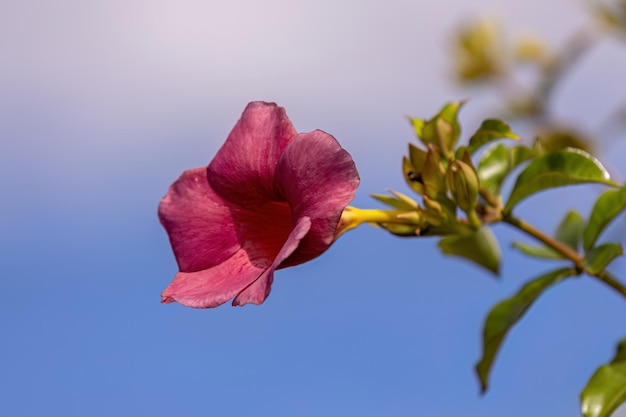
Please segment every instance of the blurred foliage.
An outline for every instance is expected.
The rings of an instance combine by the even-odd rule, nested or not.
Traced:
[[[452,67],[455,81],[462,86],[473,86],[496,91],[503,100],[499,112],[510,121],[522,121],[530,127],[529,137],[540,137],[547,150],[554,151],[568,147],[575,147],[592,153],[597,151],[598,135],[580,128],[576,120],[565,121],[556,119],[550,106],[552,97],[571,69],[603,38],[610,37],[626,40],[626,0],[609,1],[589,0],[590,17],[587,23],[577,31],[562,45],[553,47],[538,35],[522,35],[515,37],[506,31],[506,23],[484,18],[465,21],[452,37],[451,52]],[[520,74],[524,71],[534,75],[531,81],[520,82]],[[620,109],[616,109],[616,114],[620,114]]]
[[[592,4],[594,15],[600,24],[604,25],[609,30],[614,31],[619,35],[623,36],[626,35],[626,0],[616,0],[609,2],[604,2],[596,1]]]
[[[503,29],[494,22],[486,19],[482,19],[474,22],[469,22],[461,26],[456,37],[454,56],[456,75],[461,82],[473,82],[491,77],[498,77],[508,72],[507,46],[503,40]]]
[[[511,40],[503,24],[484,19],[467,22],[455,33],[452,49],[452,62],[456,81],[462,86],[478,86],[498,91],[502,98],[501,115],[513,122],[522,122],[532,130],[526,142],[504,121],[493,117],[483,121],[474,133],[463,140],[458,115],[465,102],[459,101],[448,103],[430,119],[409,117],[418,142],[409,144],[408,155],[402,159],[402,171],[406,182],[416,196],[408,196],[392,191],[392,196],[374,195],[376,200],[390,206],[392,210],[349,210],[348,229],[367,222],[396,235],[405,237],[436,236],[442,253],[464,259],[496,275],[500,274],[501,258],[500,243],[491,230],[491,224],[504,223],[534,239],[537,243],[514,242],[513,246],[527,256],[559,263],[537,278],[532,278],[515,294],[497,304],[487,316],[483,331],[483,352],[475,369],[483,392],[487,390],[490,371],[507,335],[548,288],[569,277],[587,277],[605,285],[626,299],[626,284],[613,276],[608,269],[614,260],[624,254],[620,242],[597,242],[602,233],[626,208],[626,187],[615,182],[598,158],[592,155],[598,149],[596,135],[584,131],[573,121],[555,120],[550,107],[552,97],[564,77],[603,36],[623,36],[626,32],[626,0],[616,0],[610,3],[593,1],[588,25],[577,32],[559,49],[551,48],[542,38],[526,36]],[[588,219],[573,211],[567,212],[553,234],[545,233],[514,214],[517,206],[536,194],[548,192],[554,188],[581,184],[601,184],[609,189],[599,194]],[[607,417],[626,400],[626,341],[622,341],[612,362],[597,369],[581,396],[581,411],[585,417]],[[523,84],[516,79],[522,68],[531,69],[536,76],[533,82]],[[511,176],[515,176],[508,196],[502,196],[502,183]]]

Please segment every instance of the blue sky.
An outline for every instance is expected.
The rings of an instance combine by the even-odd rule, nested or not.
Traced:
[[[309,416],[357,415],[362,416],[539,416],[576,415],[580,389],[596,366],[610,358],[616,341],[625,335],[623,299],[585,278],[561,284],[539,301],[507,340],[493,372],[491,392],[481,399],[472,369],[479,356],[482,321],[489,307],[550,266],[508,251],[508,242],[519,235],[503,227],[495,227],[505,252],[502,280],[498,281],[463,262],[442,257],[431,239],[399,239],[365,226],[345,235],[322,257],[298,267],[278,271],[270,298],[261,306],[197,310],[159,303],[159,295],[177,270],[167,239],[155,215],[158,201],[181,171],[208,163],[249,101],[261,99],[282,104],[300,132],[320,128],[334,135],[353,156],[363,179],[354,204],[361,207],[376,205],[367,195],[393,188],[404,191],[399,162],[412,136],[404,115],[431,117],[445,101],[471,97],[461,116],[467,133],[497,109],[495,98],[478,90],[462,90],[451,83],[446,52],[452,29],[464,18],[487,13],[509,22],[512,32],[538,32],[557,45],[585,20],[584,7],[564,0],[515,2],[410,1],[231,1],[56,1],[27,0],[0,4],[0,47],[7,58],[0,81],[0,264],[3,301],[0,305],[0,387],[4,413],[10,416],[212,415]],[[625,45],[606,40],[570,76],[552,103],[558,116],[593,131],[623,98],[617,87],[626,68]],[[578,188],[556,192],[550,200],[538,196],[520,205],[519,214],[549,230],[570,207],[586,211],[597,190]],[[604,152],[613,170],[623,174],[624,145],[615,141]],[[614,271],[625,278],[626,271],[621,262]]]

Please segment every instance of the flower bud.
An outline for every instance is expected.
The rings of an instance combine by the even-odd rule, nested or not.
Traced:
[[[424,165],[424,169],[422,174],[425,194],[432,199],[436,199],[440,193],[445,193],[446,186],[445,179],[446,172],[441,163],[441,158],[437,149],[433,145],[429,144],[428,148],[429,148]]]
[[[406,156],[403,159],[402,167],[404,175],[405,180],[411,189],[420,195],[424,195],[424,188],[422,174],[421,169],[416,168]]]
[[[515,54],[517,59],[522,62],[536,62],[541,63],[547,54],[545,43],[540,39],[533,36],[524,36],[518,40],[515,46]]]
[[[386,230],[390,233],[397,236],[404,237],[412,237],[419,236],[421,231],[420,227],[415,225],[410,225],[391,223],[384,223],[379,225],[381,227]]]
[[[477,175],[473,167],[467,163],[459,160],[450,161],[447,172],[447,179],[448,187],[453,199],[462,210],[466,212],[474,210],[478,199],[479,189],[479,183]]]

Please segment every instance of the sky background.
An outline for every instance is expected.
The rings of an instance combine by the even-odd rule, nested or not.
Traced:
[[[463,89],[452,83],[449,45],[454,28],[465,19],[485,15],[502,19],[513,34],[537,33],[556,47],[588,20],[585,3],[567,0],[487,1],[314,0],[232,1],[155,0],[137,1],[7,0],[0,2],[0,290],[0,399],[4,416],[248,415],[271,416],[578,416],[578,394],[595,368],[612,357],[615,343],[626,335],[625,301],[589,279],[571,280],[547,292],[506,340],[493,372],[490,392],[482,398],[472,369],[480,354],[482,321],[491,306],[552,266],[509,251],[509,241],[521,236],[503,226],[494,228],[505,250],[502,279],[496,280],[463,261],[442,257],[431,239],[399,239],[366,226],[344,235],[325,255],[309,263],[277,272],[271,295],[263,305],[199,310],[160,304],[160,293],[176,273],[176,263],[156,215],[157,202],[183,170],[208,164],[250,100],[275,101],[284,107],[299,132],[320,128],[334,135],[355,158],[362,180],[354,206],[378,206],[367,196],[392,188],[405,191],[399,163],[412,136],[405,114],[429,118],[447,101],[471,97],[460,117],[467,133],[498,112],[496,97],[479,89]],[[566,78],[551,103],[556,116],[590,131],[600,130],[612,111],[625,101],[626,45],[616,39],[601,42]],[[597,188],[575,188],[535,197],[521,204],[517,213],[549,231],[569,208],[588,212]],[[626,174],[624,141],[615,136],[600,152],[620,179]],[[625,262],[618,262],[613,271],[626,278]]]

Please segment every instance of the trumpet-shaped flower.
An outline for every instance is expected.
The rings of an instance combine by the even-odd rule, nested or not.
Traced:
[[[180,270],[162,294],[162,303],[178,302],[189,307],[204,308],[219,306],[234,297],[232,305],[261,304],[269,294],[275,270],[303,263],[320,255],[332,244],[343,209],[352,200],[359,181],[358,173],[351,157],[331,135],[319,130],[308,133],[297,133],[283,109],[272,103],[254,102],[249,104],[219,151],[207,167],[188,170],[174,183],[160,203],[158,212],[160,220],[168,235]]]

